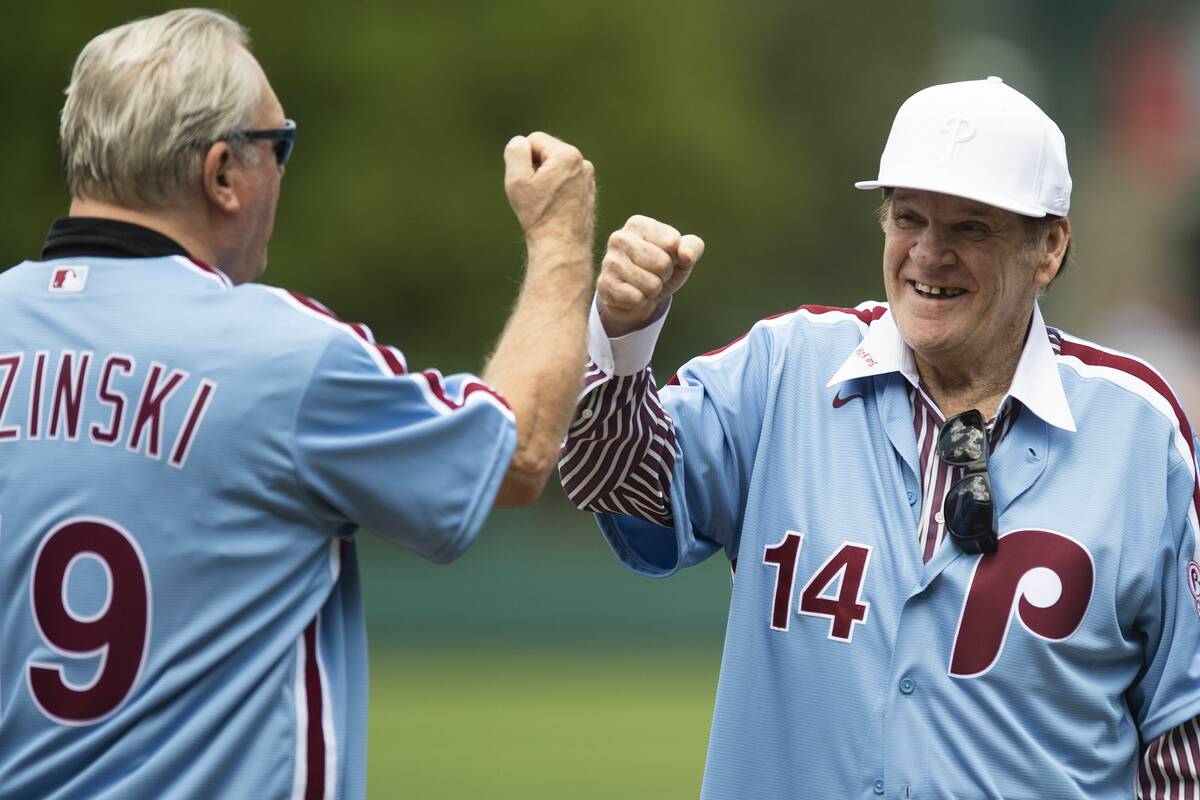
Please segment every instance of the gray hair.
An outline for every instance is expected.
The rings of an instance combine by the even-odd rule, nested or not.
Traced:
[[[253,127],[264,92],[260,80],[246,62],[249,39],[246,29],[230,17],[205,9],[181,9],[121,25],[98,35],[83,48],[74,66],[60,121],[61,154],[70,195],[133,207],[161,207],[197,189],[207,146],[232,133]],[[258,153],[244,141],[233,141],[239,157],[252,164]]]

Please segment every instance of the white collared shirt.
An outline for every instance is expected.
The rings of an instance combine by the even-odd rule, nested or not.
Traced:
[[[946,498],[956,484],[965,477],[965,469],[944,463],[938,456],[937,445],[946,417],[920,381],[913,351],[904,340],[890,311],[872,324],[862,342],[850,355],[827,385],[830,389],[842,382],[899,371],[910,385],[909,395],[913,410],[913,423],[920,463],[922,505],[917,534],[923,561],[928,562],[946,539],[948,531],[944,511]],[[1051,341],[1039,308],[1035,302],[1028,335],[1009,390],[999,404],[997,414],[987,421],[990,448],[994,449],[1011,427],[1023,406],[1050,424],[1073,433],[1076,429],[1056,365],[1055,344]]]
[[[1039,306],[1035,301],[1028,335],[1008,392],[998,407],[1003,408],[1008,397],[1015,399],[1046,422],[1067,431],[1074,432],[1076,427],[1059,374],[1056,359],[1056,343],[1051,341]],[[921,384],[913,351],[904,340],[889,311],[872,325],[860,344],[841,366],[826,386],[831,387],[848,380],[898,371],[915,388]]]

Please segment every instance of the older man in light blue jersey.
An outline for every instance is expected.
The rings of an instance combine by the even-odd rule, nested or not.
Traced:
[[[736,572],[702,794],[706,800],[813,798],[1125,800],[1200,796],[1200,583],[1196,441],[1178,402],[1161,377],[1143,361],[1079,340],[1045,324],[1036,299],[1063,268],[1070,239],[1070,182],[1063,134],[1041,108],[997,78],[925,88],[899,108],[876,178],[858,187],[883,190],[883,285],[888,300],[847,309],[809,305],[762,321],[737,342],[689,362],[659,391],[648,366],[670,302],[699,259],[704,243],[655,220],[637,216],[610,238],[591,318],[587,386],[559,461],[564,487],[578,506],[595,513],[618,558],[638,572],[663,577],[723,550]]]
[[[54,222],[41,257],[0,274],[0,625],[0,798],[156,798],[364,798],[367,646],[353,543],[359,525],[433,560],[448,562],[470,545],[492,507],[532,502],[551,470],[578,389],[592,271],[593,170],[577,150],[543,133],[513,138],[505,150],[507,196],[525,232],[529,259],[518,303],[481,378],[410,369],[400,350],[377,342],[366,326],[342,321],[315,299],[250,282],[264,271],[277,200],[296,133],[235,21],[214,12],[183,9],[115,28],[89,42],[75,65],[62,116],[62,149],[72,199],[70,217]]]

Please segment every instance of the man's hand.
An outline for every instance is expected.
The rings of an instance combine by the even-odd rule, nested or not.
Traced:
[[[644,216],[636,215],[628,220],[624,227],[610,236],[597,287],[597,300],[601,319],[608,335],[615,338],[644,327],[654,316],[657,310],[685,283],[704,250],[704,242],[695,235],[682,235],[673,227]]]
[[[593,241],[595,193],[594,167],[577,148],[543,132],[535,132],[525,136],[516,136],[508,142],[504,154],[506,167],[505,188],[510,204],[525,232],[527,245],[531,250],[544,244],[557,245],[583,245],[590,251]]]
[[[495,500],[497,508],[529,504],[537,498],[557,460],[557,456],[580,391],[586,354],[587,317],[594,279],[593,254],[595,183],[593,166],[576,148],[542,132],[512,138],[505,148],[505,191],[525,234],[528,261],[517,303],[482,377],[508,400],[516,419],[517,447]]]

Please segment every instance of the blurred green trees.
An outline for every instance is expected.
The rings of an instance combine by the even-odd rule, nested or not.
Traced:
[[[265,280],[317,296],[346,318],[367,321],[382,338],[404,348],[412,364],[454,371],[479,368],[506,315],[521,275],[522,241],[501,187],[503,145],[512,134],[545,129],[578,145],[597,165],[600,194],[597,246],[632,213],[648,213],[706,238],[709,252],[676,306],[658,361],[664,376],[689,355],[721,345],[764,315],[808,302],[849,303],[879,295],[879,235],[871,216],[877,198],[853,190],[850,182],[873,174],[895,107],[929,77],[922,72],[933,38],[931,0],[896,6],[875,0],[851,4],[763,2],[584,2],[426,3],[351,2],[318,5],[259,0],[224,6],[250,29],[255,49],[289,115],[300,123],[297,149],[286,178]],[[35,256],[47,224],[67,208],[57,160],[57,114],[74,57],[88,38],[113,25],[163,9],[155,3],[48,3],[4,10],[11,44],[3,50],[5,127],[0,163],[8,180],[8,201],[0,222],[0,264]]]

